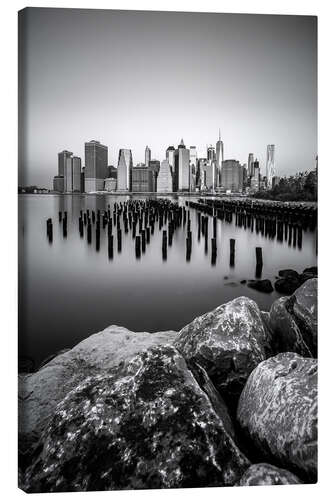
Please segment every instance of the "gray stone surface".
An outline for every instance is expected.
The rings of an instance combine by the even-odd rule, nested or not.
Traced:
[[[238,397],[250,373],[257,365],[271,354],[269,333],[263,322],[259,308],[254,301],[246,297],[239,297],[197,318],[181,330],[175,341],[175,345],[186,359],[195,361],[204,367],[215,386],[223,396],[233,396]]]
[[[269,464],[263,463],[253,464],[249,468],[244,474],[239,482],[239,486],[279,485],[283,485],[302,484],[303,482],[295,475],[288,471]]]
[[[296,471],[307,480],[315,480],[317,469],[317,360],[310,358],[304,358],[294,353],[282,353],[259,364],[251,374],[240,396],[237,413],[238,422],[248,439],[267,460],[277,463],[291,471]]]
[[[51,416],[58,402],[62,400],[68,392],[87,377],[101,373],[106,373],[117,364],[129,360],[136,354],[154,345],[171,343],[177,334],[173,331],[151,333],[145,332],[133,332],[121,327],[113,325],[100,332],[90,336],[70,350],[54,358],[36,373],[19,376],[19,445],[22,452],[30,448],[39,438],[43,429]]]
[[[72,391],[67,396],[56,408],[52,419],[44,432],[38,456],[26,473],[25,490],[29,492],[76,491],[123,489],[195,487],[233,485],[238,481],[250,464],[246,457],[239,451],[228,431],[230,420],[225,427],[222,416],[218,415],[206,394],[199,386],[183,358],[173,346],[162,346],[152,348],[138,355],[123,367],[116,367],[108,374],[89,378]]]
[[[316,357],[317,353],[317,278],[307,280],[302,286],[297,289],[291,297],[283,297],[275,301],[272,305],[270,311],[269,325],[273,333],[273,347],[275,352],[295,352],[303,356],[312,356]]]

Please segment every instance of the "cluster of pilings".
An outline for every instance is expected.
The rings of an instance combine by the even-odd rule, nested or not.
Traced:
[[[237,227],[251,230],[267,238],[275,239],[279,242],[287,241],[289,245],[297,246],[301,250],[302,244],[303,231],[309,230],[312,231],[316,229],[317,223],[317,207],[310,205],[294,205],[275,202],[273,203],[261,202],[250,200],[218,200],[200,199],[196,202],[190,201],[189,206],[199,211],[212,216],[229,223],[234,222]]]
[[[203,237],[205,254],[208,254],[208,243],[210,239],[211,257],[211,264],[215,266],[218,252],[217,229],[217,221],[221,220],[227,223],[234,223],[238,227],[251,230],[268,238],[275,238],[281,242],[286,241],[290,245],[302,247],[302,235],[305,228],[304,218],[297,219],[295,207],[284,207],[249,201],[210,200],[186,201],[184,207],[167,199],[146,199],[121,202],[115,202],[112,207],[108,204],[106,210],[80,210],[78,225],[80,238],[86,238],[88,245],[92,245],[94,233],[96,251],[100,250],[101,234],[105,234],[108,244],[108,255],[110,260],[114,258],[114,245],[119,254],[122,250],[124,234],[132,239],[136,258],[140,259],[145,253],[155,234],[161,233],[162,238],[161,247],[163,260],[167,260],[168,248],[172,247],[176,231],[184,231],[186,252],[185,257],[188,262],[191,258],[193,241],[192,234],[192,225],[190,209],[195,209],[197,218],[197,238],[199,242]],[[262,248],[256,247],[256,277],[261,276],[263,264]],[[59,224],[62,224],[63,236],[67,238],[67,211],[59,212]],[[231,237],[230,242],[230,267],[235,267],[236,240]],[[47,223],[47,236],[50,243],[53,239],[53,228],[52,219],[48,218]],[[312,228],[313,222],[308,222],[306,228]],[[210,225],[212,234],[208,235]],[[208,223],[212,216],[212,225]]]
[[[86,236],[87,243],[91,246],[94,232],[95,238],[96,251],[100,250],[101,231],[106,232],[108,241],[108,255],[111,260],[114,255],[114,245],[115,239],[118,253],[122,250],[123,233],[130,233],[134,242],[136,258],[140,258],[145,252],[155,232],[155,226],[162,232],[162,253],[163,259],[167,259],[167,248],[172,246],[175,231],[187,223],[187,236],[186,240],[188,249],[187,254],[191,254],[192,243],[191,224],[189,213],[185,208],[166,199],[149,199],[145,200],[132,200],[113,204],[113,209],[109,204],[107,210],[80,210],[78,225],[80,237]],[[59,223],[63,223],[63,235],[67,238],[67,212],[59,212]],[[48,219],[47,225],[48,237],[52,230],[52,220]]]

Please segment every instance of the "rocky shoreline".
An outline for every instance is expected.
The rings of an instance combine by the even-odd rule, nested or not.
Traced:
[[[118,326],[112,326],[87,338],[72,349],[53,358],[34,373],[19,374],[19,487],[28,492],[52,492],[133,489],[315,483],[317,477],[317,279],[308,272],[307,279],[289,296],[274,301],[269,312],[262,312],[254,301],[246,297],[239,297],[197,318],[178,332],[133,332]]]

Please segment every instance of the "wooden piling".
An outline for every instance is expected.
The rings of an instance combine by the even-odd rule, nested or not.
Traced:
[[[230,239],[230,267],[234,267],[235,263],[235,239]]]

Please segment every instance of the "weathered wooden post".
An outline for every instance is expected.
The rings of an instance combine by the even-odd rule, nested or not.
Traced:
[[[113,259],[113,236],[110,232],[108,235],[108,255],[109,259]]]
[[[235,239],[230,239],[230,267],[234,267],[235,263]]]
[[[91,244],[92,236],[92,227],[90,223],[87,226],[87,238],[88,244]],[[82,237],[83,235],[83,224],[82,226]],[[81,220],[82,222],[82,219]]]
[[[141,240],[140,236],[136,236],[135,239],[135,244],[136,258],[140,258],[141,254]]]
[[[100,226],[98,223],[96,226],[96,251],[99,251],[100,247]]]
[[[121,252],[122,244],[122,234],[121,229],[118,229],[117,232],[117,248],[118,252]]]
[[[143,229],[140,231],[141,237],[142,249],[142,253],[144,253],[146,249],[146,242],[145,233],[145,229]]]
[[[50,218],[48,219],[47,220],[47,234],[49,242],[51,243],[53,239],[53,228],[52,219]]]
[[[63,237],[66,238],[67,236],[67,217],[65,217],[62,219],[63,225]]]
[[[255,275],[257,279],[260,279],[261,277],[263,265],[262,248],[260,247],[256,247],[255,252],[256,250],[256,273]]]
[[[218,217],[214,216],[213,221],[213,238],[217,239],[216,238],[217,228],[217,218]]]
[[[167,256],[167,231],[165,230],[163,230],[162,237],[162,250],[163,260],[166,260]]]
[[[216,264],[217,248],[216,237],[215,237],[211,239],[212,253],[211,257],[211,261],[212,265],[214,265]]]

